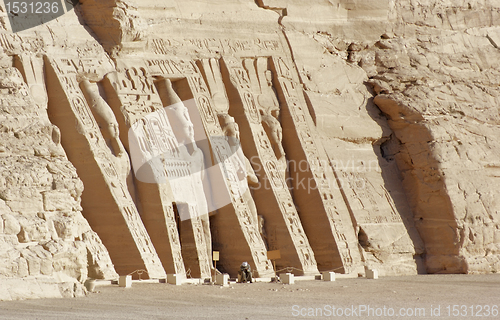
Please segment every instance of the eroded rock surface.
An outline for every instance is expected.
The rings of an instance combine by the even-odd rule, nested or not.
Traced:
[[[493,1],[455,2],[452,9],[441,3],[423,2],[417,3],[401,1],[396,6],[398,19],[393,28],[393,33],[359,53],[375,55],[375,67],[378,72],[370,78],[376,94],[374,102],[387,117],[393,134],[382,146],[385,159],[396,162],[401,170],[403,183],[414,215],[416,226],[425,244],[426,250],[426,264],[428,272],[490,272],[498,270],[499,231],[498,204],[495,199],[498,182],[497,166],[498,150],[497,141],[494,137],[498,136],[498,84],[500,80],[498,65],[500,54],[493,39],[499,31],[497,24],[500,3]]]
[[[34,96],[43,93],[37,92],[37,87],[26,84],[20,69],[4,65],[0,72],[2,96],[1,148],[0,191],[0,203],[1,221],[0,226],[2,263],[0,272],[2,285],[1,299],[12,299],[36,297],[72,296],[84,294],[82,284],[88,277],[101,279],[117,277],[106,249],[81,213],[80,198],[84,187],[73,166],[67,159],[60,142],[60,130],[49,122],[43,96]],[[29,66],[23,63],[29,56],[24,56],[18,61],[20,65]],[[33,56],[31,61],[35,66],[38,59]],[[23,294],[23,285],[29,290]],[[20,68],[26,72],[33,71]]]

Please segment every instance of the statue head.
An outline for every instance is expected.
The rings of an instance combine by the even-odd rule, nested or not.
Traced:
[[[227,114],[223,114],[218,116],[224,133],[227,137],[234,138],[230,140],[236,140],[236,142],[239,142],[240,135],[239,134],[239,127],[237,123],[236,124],[235,119]]]
[[[280,119],[280,112],[279,108],[277,109],[275,109],[271,111],[271,114],[274,118],[279,119]]]
[[[119,127],[118,123],[114,118],[114,121],[109,122],[108,125],[108,130],[111,137],[112,138],[117,139],[119,136]]]

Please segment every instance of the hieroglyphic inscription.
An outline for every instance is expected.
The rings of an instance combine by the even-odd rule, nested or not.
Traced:
[[[145,65],[139,64],[131,67],[121,68],[116,72],[111,73],[106,76],[108,80],[112,84],[118,95],[120,100],[121,106],[125,112],[123,114],[129,128],[137,121],[151,113],[164,108],[158,96],[153,78],[148,73]]]
[[[193,65],[191,61],[187,61],[182,59],[164,59],[155,58],[146,61],[147,66],[150,74],[154,76],[155,75],[166,75],[175,76],[181,78],[189,75],[196,74],[196,70]]]
[[[58,60],[57,70],[62,74],[73,74],[73,75],[86,73],[89,74],[98,74],[104,63],[98,59],[86,58],[70,59],[72,58],[62,58]]]
[[[270,193],[267,197],[274,197],[282,216],[283,221],[288,231],[289,236],[295,247],[297,257],[300,262],[300,267],[305,273],[312,273],[317,271],[315,258],[299,219],[293,200],[287,186],[284,175],[280,173],[280,167],[274,151],[261,123],[260,114],[270,106],[257,104],[256,94],[261,94],[258,75],[254,67],[255,64],[253,59],[248,59],[243,62],[238,59],[225,57],[223,60],[229,72],[230,78],[237,90],[243,103],[244,112],[250,126],[258,154],[257,160],[262,164],[261,181],[266,180],[270,182]]]
[[[300,142],[308,161],[317,189],[310,190],[310,192],[319,192],[321,196],[323,206],[329,222],[344,268],[348,272],[361,259],[359,253],[356,240],[353,233],[351,218],[347,210],[339,209],[340,203],[340,197],[335,197],[332,192],[336,190],[335,186],[331,184],[336,181],[331,168],[324,165],[325,161],[321,161],[320,154],[326,159],[326,154],[323,155],[324,151],[316,142],[311,132],[308,110],[299,87],[297,84],[296,73],[291,64],[283,58],[278,57],[272,59],[273,64],[283,97],[297,132]]]
[[[396,206],[392,197],[384,186],[377,185],[377,188],[367,179],[360,178],[359,176],[351,172],[343,172],[342,177],[343,181],[347,181],[349,186],[349,192],[353,200],[349,202],[354,213],[358,224],[381,223],[404,223],[401,217],[397,212]]]
[[[257,52],[268,55],[273,54],[281,54],[283,51],[280,41],[273,37],[273,39],[261,39],[257,38],[247,39],[240,39],[228,38],[224,39],[208,38],[200,38],[170,39],[156,38],[151,40],[149,45],[152,49],[153,53],[160,55],[170,55],[174,56],[183,51],[190,52],[196,51],[216,55],[223,55],[221,54],[234,55],[254,54]]]

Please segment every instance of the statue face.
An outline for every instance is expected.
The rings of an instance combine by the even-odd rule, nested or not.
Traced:
[[[118,138],[119,134],[119,128],[118,123],[109,123],[109,131],[112,138]]]
[[[239,141],[239,128],[237,123],[233,122],[226,125],[226,136],[234,138]]]
[[[273,117],[274,116],[276,119],[279,119],[280,115],[280,110],[278,109],[277,110],[273,110],[271,113]]]

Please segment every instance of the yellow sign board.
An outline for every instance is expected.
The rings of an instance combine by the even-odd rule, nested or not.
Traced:
[[[213,261],[219,261],[219,251],[213,251]]]
[[[273,251],[268,251],[267,254],[268,259],[272,260],[276,260],[281,258],[280,251],[281,250],[275,250]]]

